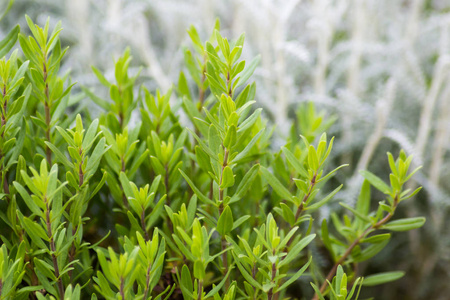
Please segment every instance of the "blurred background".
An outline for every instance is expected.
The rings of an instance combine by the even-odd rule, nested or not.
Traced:
[[[428,223],[419,231],[395,234],[388,247],[368,263],[361,266],[361,274],[397,270],[405,270],[406,276],[400,280],[374,289],[365,288],[365,295],[371,295],[378,299],[449,299],[450,291],[450,161],[449,157],[450,121],[450,0],[185,0],[17,0],[0,25],[1,38],[17,23],[26,31],[25,13],[41,26],[49,16],[51,27],[61,19],[64,30],[61,36],[63,45],[71,46],[63,63],[63,71],[70,70],[73,80],[79,82],[75,90],[82,97],[80,85],[95,89],[99,83],[89,66],[93,65],[113,77],[113,61],[129,46],[134,58],[132,64],[136,71],[142,65],[141,82],[152,90],[159,88],[164,91],[177,83],[179,72],[184,67],[182,46],[189,46],[188,26],[195,25],[204,39],[210,36],[216,18],[220,19],[223,36],[233,39],[245,31],[246,39],[243,56],[249,59],[261,53],[261,62],[253,77],[257,84],[257,103],[277,129],[274,138],[274,150],[279,150],[298,120],[296,112],[300,104],[310,101],[331,120],[335,120],[328,133],[335,136],[334,163],[351,163],[337,178],[345,184],[345,190],[337,195],[338,200],[354,204],[361,182],[358,170],[367,168],[378,174],[387,174],[387,150],[397,155],[400,148],[414,155],[414,165],[423,165],[414,184],[424,186],[423,191],[398,212],[410,216],[425,215]],[[82,104],[97,109],[85,96]],[[382,200],[381,195],[375,195],[375,203]],[[8,0],[0,0],[0,6],[6,6]]]

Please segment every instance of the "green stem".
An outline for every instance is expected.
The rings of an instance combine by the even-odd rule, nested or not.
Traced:
[[[119,292],[122,298],[122,300],[125,300],[124,287],[124,279],[125,278],[121,277],[120,286],[120,290]]]
[[[60,273],[57,258],[55,254],[56,250],[52,232],[50,215],[49,204],[47,199],[43,199],[46,201],[44,201],[46,206],[46,219],[47,233],[50,240],[50,242],[51,254],[56,278],[59,291],[60,299],[64,299],[64,287],[62,281],[60,277]]]
[[[222,260],[224,269],[224,273],[225,277],[228,272],[228,255],[226,251],[225,251],[227,247],[227,243],[223,235],[221,238],[221,250],[225,252],[222,253]],[[223,212],[224,208],[223,204],[224,196],[224,190],[220,187],[219,194],[219,218]],[[229,151],[225,148],[224,149],[224,158],[222,166],[222,173],[223,175],[223,171],[227,165]],[[225,282],[225,290],[228,290],[230,283],[228,276]],[[223,176],[221,176],[220,182],[220,186],[222,184]]]
[[[43,64],[43,76],[45,88],[44,90],[45,96],[45,104],[44,102],[45,110],[46,134],[46,139],[49,143],[51,142],[50,137],[51,126],[50,128],[51,119],[50,104],[49,90],[48,81],[47,83],[48,75],[45,61]],[[47,145],[46,148],[46,155],[47,161],[50,166],[52,165],[51,152],[52,154],[51,150]]]
[[[276,271],[276,267],[275,263],[272,263],[272,274],[271,281],[273,282],[275,281]],[[268,293],[268,298],[269,300],[273,300],[273,288],[271,288]]]
[[[170,206],[170,202],[169,189],[169,171],[167,163],[165,166],[165,171],[164,182],[166,190],[166,196],[167,206],[171,207]]]
[[[310,186],[309,187],[307,195],[306,193],[301,202],[301,203],[297,209],[295,217],[295,221],[294,224],[297,223],[298,220],[300,216],[303,211],[304,205],[308,200],[315,186],[316,182],[316,178],[317,174],[315,173],[312,178],[310,182]],[[292,236],[289,240],[286,246],[287,249],[291,244],[293,242],[294,236]]]
[[[198,287],[198,295],[197,300],[201,300],[202,298],[203,282],[203,280],[199,280]]]
[[[141,224],[141,226],[145,234],[146,241],[149,241],[149,237],[148,233],[146,229],[145,220],[145,214],[144,207],[143,209],[142,207],[143,211],[140,218]]]
[[[6,84],[5,84],[2,91],[3,95],[4,102],[3,107],[1,118],[1,127],[4,127],[6,124],[7,103],[6,92]],[[9,186],[7,180],[7,171],[2,169],[4,169],[3,163],[0,167],[0,173],[2,173],[3,187],[3,192],[8,195],[7,196],[7,200],[9,201],[9,193],[10,195]],[[2,135],[1,133],[1,138],[3,138],[6,130],[3,130]],[[3,154],[1,150],[0,153],[0,161],[3,157]]]
[[[144,298],[142,299],[146,300],[148,296],[149,291],[150,277],[151,265],[150,265],[147,270],[146,279],[146,288],[144,294]]]

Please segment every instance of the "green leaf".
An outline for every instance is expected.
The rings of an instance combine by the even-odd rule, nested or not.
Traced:
[[[406,218],[393,221],[389,222],[380,228],[394,231],[406,231],[419,228],[423,226],[426,220],[424,217],[414,217],[412,218]]]
[[[84,136],[82,144],[82,148],[84,151],[88,151],[95,140],[95,139],[98,129],[99,120],[98,119],[94,119],[86,132],[86,133]]]
[[[223,236],[229,233],[233,228],[233,217],[232,212],[229,205],[223,211],[219,218],[217,225],[217,231]]]
[[[232,203],[241,199],[252,185],[254,180],[256,177],[258,173],[260,166],[259,164],[256,164],[246,173],[240,182],[237,188],[235,193],[229,202],[229,204]]]
[[[82,91],[96,104],[102,108],[107,111],[110,111],[111,109],[111,104],[107,101],[99,97],[94,93],[92,92],[87,88],[83,86],[81,86]]]
[[[273,189],[279,196],[288,201],[293,202],[291,193],[289,192],[287,188],[283,186],[279,180],[263,166],[261,166],[260,169],[263,176],[266,179]]]
[[[323,219],[321,226],[321,237],[324,244],[330,253],[333,259],[334,261],[335,259],[335,254],[329,234],[328,228],[327,221],[326,219]]]
[[[203,150],[213,159],[217,161],[218,161],[218,157],[217,153],[214,153],[205,143],[202,139],[200,139],[196,133],[189,129],[188,129],[197,141]]]
[[[363,177],[367,180],[376,188],[382,192],[386,194],[388,194],[390,191],[390,187],[381,179],[374,174],[366,170],[361,170],[360,173]]]
[[[100,82],[100,83],[109,88],[110,88],[111,84],[103,75],[95,66],[91,66],[91,68],[94,73]]]
[[[361,214],[365,216],[367,216],[369,213],[371,196],[370,183],[368,180],[364,180],[361,189],[356,206],[356,210]],[[365,225],[359,220],[357,222],[359,226],[358,227],[360,228]]]
[[[214,206],[214,202],[203,194],[195,185],[187,175],[180,169],[179,170],[179,171],[189,185],[200,200],[206,203],[213,204]]]
[[[223,277],[222,281],[216,286],[212,288],[204,298],[204,299],[208,299],[208,298],[213,296],[217,294],[220,290],[226,281],[229,276],[230,273],[233,269],[233,267],[230,267],[228,270],[227,274],[224,276]]]
[[[236,88],[242,85],[243,84],[251,77],[255,70],[261,59],[261,56],[259,55],[252,59],[252,60],[247,66],[241,74],[237,82],[234,83],[234,88]]]
[[[70,162],[67,158],[57,147],[50,143],[46,141],[45,142],[45,143],[51,150],[55,155],[58,160],[67,167],[71,169],[75,168],[74,167],[73,163]]]
[[[387,234],[382,234],[374,235],[370,237],[366,238],[362,240],[361,239],[361,243],[371,243],[373,244],[382,242],[388,239],[390,239],[391,235],[390,233],[385,233]]]
[[[207,172],[213,172],[213,170],[211,166],[211,163],[210,158],[206,152],[202,150],[202,149],[200,146],[196,145],[195,147],[196,161],[203,170]]]
[[[286,147],[282,147],[282,151],[284,154],[287,160],[302,177],[306,178],[310,177],[303,166],[303,162],[295,157],[295,155],[287,148]]]
[[[389,242],[389,239],[385,239],[384,241],[374,244],[371,245],[366,248],[358,254],[356,255],[355,256],[353,260],[356,262],[360,262],[365,261],[371,258],[377,254],[386,247],[386,246]]]
[[[292,247],[289,252],[283,260],[278,264],[278,268],[280,268],[285,265],[290,263],[293,260],[298,257],[299,253],[316,237],[316,234],[310,234],[299,241],[293,246]]]
[[[13,4],[14,4],[15,0],[9,0],[8,4],[6,8],[3,8],[3,12],[1,16],[0,17],[0,22],[10,10],[11,9]]]
[[[106,139],[104,137],[99,140],[99,141],[94,149],[88,162],[86,168],[86,173],[91,172],[95,172],[95,170],[97,170],[99,164],[102,157],[110,147],[111,146],[105,147],[106,143]]]
[[[15,181],[14,180],[13,184],[15,188],[19,193],[26,204],[31,211],[33,213],[39,216],[41,216],[42,211],[41,210],[39,207],[33,200],[23,186],[19,183]]]
[[[193,291],[193,287],[192,278],[189,269],[186,265],[183,265],[181,275],[181,288],[184,298],[184,299],[188,299],[193,298],[192,295]]]
[[[237,228],[247,220],[251,217],[249,215],[245,215],[241,217],[240,218],[233,222],[233,226],[232,230],[236,229]]]
[[[222,145],[221,139],[214,125],[211,125],[209,129],[209,133],[208,137],[209,147],[212,151],[214,153],[219,153],[220,151],[221,143]]]
[[[200,280],[203,280],[205,276],[205,269],[203,264],[201,260],[196,260],[194,264],[194,277]]]
[[[191,100],[191,96],[187,80],[184,74],[185,73],[181,71],[179,76],[178,83],[178,91],[181,96],[186,97],[190,100]]]
[[[245,159],[250,152],[253,148],[256,143],[257,142],[264,131],[264,128],[258,132],[246,146],[232,161],[232,163],[237,163],[241,160]]]
[[[319,162],[317,153],[314,147],[315,146],[310,145],[308,151],[308,164],[311,169],[315,171],[317,171],[319,167]]]
[[[239,125],[239,129],[236,131],[239,133],[241,133],[250,128],[257,122],[261,114],[262,110],[261,108],[257,109],[256,109],[251,116],[246,119]]]
[[[68,144],[68,145],[73,147],[76,148],[77,146],[73,140],[66,131],[62,128],[58,126],[55,127],[60,134]]]
[[[305,210],[313,210],[319,208],[324,205],[334,197],[336,193],[340,191],[343,186],[342,184],[339,186],[325,197],[321,200],[313,204],[306,207]]]
[[[256,281],[247,271],[243,266],[241,263],[239,258],[233,251],[232,254],[237,265],[241,273],[245,279],[246,280],[254,287],[259,289],[263,289],[262,288],[261,284]]]
[[[232,169],[228,166],[226,166],[223,170],[222,175],[222,179],[220,187],[222,190],[229,187],[233,186],[235,181],[234,176]]]
[[[236,128],[233,124],[232,126],[230,126],[228,130],[225,138],[223,143],[226,148],[231,149],[232,147],[236,142]]]
[[[120,182],[124,192],[127,198],[130,197],[134,197],[133,189],[132,188],[129,180],[124,172],[120,172],[119,177]]]
[[[286,221],[292,226],[293,226],[295,222],[295,218],[294,214],[290,208],[285,204],[284,203],[280,203],[280,206],[282,210],[282,215],[285,221]]]
[[[405,272],[401,271],[395,271],[391,272],[386,272],[373,275],[370,275],[364,278],[362,285],[365,286],[374,286],[390,282],[397,280],[401,278],[405,275]]]
[[[325,300],[325,299],[320,291],[320,289],[312,282],[310,282],[310,283],[314,290],[316,294],[317,295],[318,295],[319,300]]]
[[[286,288],[294,282],[303,274],[310,264],[312,260],[312,256],[311,256],[307,263],[298,271],[288,280],[280,287],[276,289],[275,290],[276,293]]]
[[[42,249],[47,249],[47,247],[43,241],[43,238],[46,242],[47,241],[49,240],[47,234],[41,226],[37,223],[36,223],[25,217],[23,217],[23,222],[24,228],[32,240],[36,245]]]
[[[54,275],[54,271],[52,266],[44,261],[39,259],[35,257],[34,260],[35,267],[44,275],[48,278],[52,280],[56,280],[56,276]]]
[[[15,44],[18,38],[18,35],[20,31],[20,27],[21,26],[17,25],[8,33],[8,35],[3,38],[0,42],[0,58],[3,58],[12,48]]]
[[[342,202],[338,203],[345,208],[349,210],[358,218],[365,222],[370,223],[371,223],[371,219],[366,215],[364,215],[355,209],[346,204]]]

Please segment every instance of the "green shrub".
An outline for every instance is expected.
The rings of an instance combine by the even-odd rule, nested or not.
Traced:
[[[31,36],[23,35],[17,25],[0,44],[0,56],[7,55],[19,39],[23,57],[16,51],[0,61],[1,129],[0,133],[1,205],[0,299],[215,299],[279,299],[289,297],[323,299],[357,299],[361,286],[382,284],[402,277],[404,273],[395,271],[361,277],[356,266],[377,254],[389,243],[392,231],[405,231],[422,227],[425,218],[392,219],[398,206],[420,190],[403,189],[415,171],[409,170],[412,158],[401,151],[397,159],[388,153],[390,185],[367,170],[360,173],[365,179],[355,207],[340,203],[348,212],[339,216],[336,211],[331,214],[332,227],[319,215],[320,207],[328,204],[342,187],[335,184],[333,177],[342,166],[332,169],[328,166],[334,139],[322,133],[332,124],[311,105],[300,108],[300,125],[280,151],[274,151],[270,141],[275,130],[268,127],[260,109],[255,109],[256,85],[248,82],[259,61],[258,57],[247,63],[240,59],[244,42],[244,34],[232,43],[220,35],[218,23],[209,41],[203,43],[193,26],[188,31],[193,47],[184,49],[188,77],[181,71],[177,87],[172,91],[153,93],[137,85],[139,74],[130,75],[131,56],[129,49],[116,61],[114,78],[110,80],[94,67],[93,72],[109,94],[109,100],[82,86],[83,97],[73,92],[68,74],[60,75],[59,66],[67,49],[61,49],[59,23],[51,32],[48,21],[42,29],[27,18]],[[92,121],[89,108],[80,101],[85,95],[105,111]],[[319,247],[329,255],[328,268],[316,256]],[[385,198],[373,212],[373,198]],[[180,116],[188,116],[189,124],[185,125]],[[372,197],[371,186],[380,191]]]

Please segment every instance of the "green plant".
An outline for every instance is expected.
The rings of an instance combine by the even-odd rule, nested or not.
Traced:
[[[260,108],[254,110],[256,85],[247,83],[259,62],[258,56],[248,64],[241,58],[245,35],[232,42],[220,34],[218,21],[209,42],[202,42],[194,26],[188,30],[195,52],[184,49],[186,65],[195,84],[190,84],[184,73],[180,74],[175,96],[172,91],[152,93],[136,84],[139,74],[130,77],[131,52],[127,49],[115,64],[115,83],[111,83],[94,67],[94,72],[101,83],[108,88],[110,99],[102,99],[86,87],[82,88],[86,96],[107,112],[92,121],[90,113],[71,92],[72,84],[67,76],[59,76],[59,64],[66,50],[60,50],[60,24],[49,34],[49,21],[42,29],[26,17],[32,36],[19,35],[20,46],[27,61],[23,62],[16,51],[0,62],[2,118],[0,135],[2,190],[1,216],[0,299],[178,299],[276,299],[296,296],[288,290],[302,279],[311,282],[312,288],[303,289],[304,297],[339,299],[357,299],[361,285],[375,285],[398,279],[403,273],[391,272],[360,278],[355,269],[355,265],[372,257],[386,246],[391,233],[378,233],[379,230],[402,231],[419,228],[425,221],[423,217],[391,220],[399,204],[418,193],[402,188],[416,171],[408,172],[412,159],[401,152],[397,160],[389,153],[390,186],[368,171],[361,172],[365,179],[356,208],[341,203],[353,216],[332,214],[335,232],[330,233],[326,219],[318,226],[317,211],[331,200],[342,188],[331,180],[342,165],[328,171],[334,140],[321,131],[329,127],[333,121],[316,114],[313,105],[299,111],[305,118],[279,152],[271,149],[272,129],[268,129]],[[312,249],[322,244],[329,252],[334,266],[323,276]],[[0,53],[6,54],[15,44],[19,30],[17,26],[0,44]],[[371,212],[371,185],[387,196],[375,212]],[[180,114],[186,114],[191,122],[186,129],[181,125]],[[141,122],[131,124],[132,112],[140,111]]]

